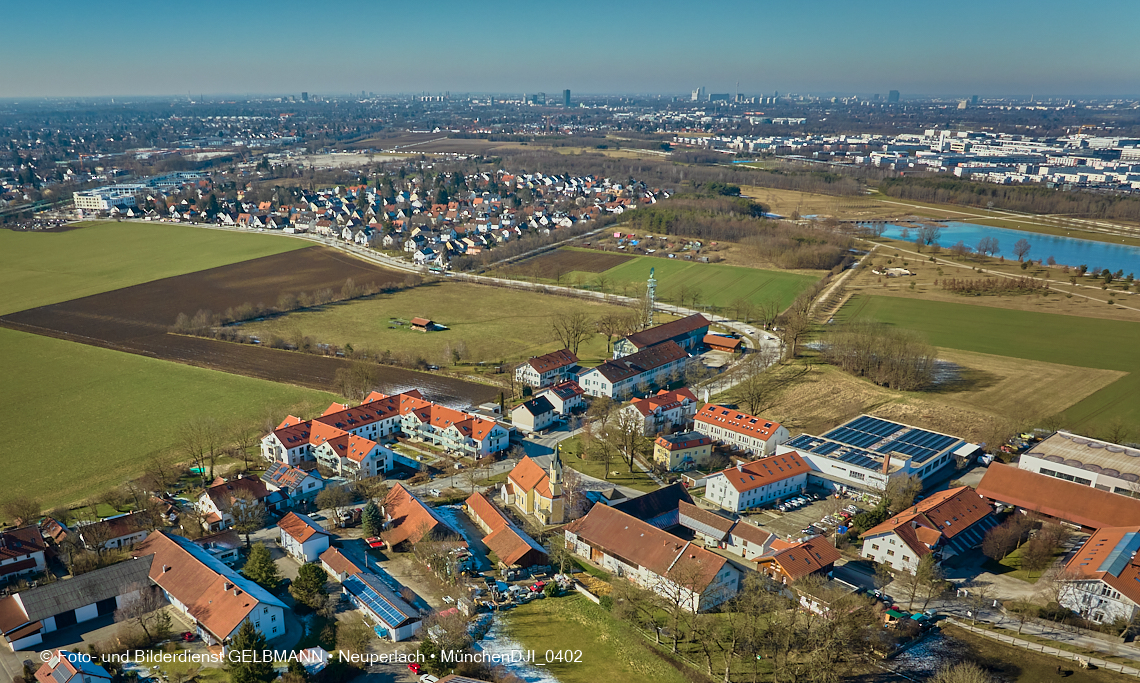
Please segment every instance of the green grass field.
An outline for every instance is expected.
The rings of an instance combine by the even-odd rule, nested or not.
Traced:
[[[837,315],[838,320],[862,319],[879,321],[918,331],[934,346],[1076,366],[1122,371],[1130,373],[1065,410],[1064,424],[1067,428],[1094,430],[1116,420],[1135,426],[1140,423],[1140,360],[1136,352],[1136,342],[1140,337],[1140,323],[1002,309],[977,305],[860,295],[851,299]],[[1132,438],[1140,438],[1140,433],[1133,432]]]
[[[330,394],[277,383],[228,374],[0,328],[0,356],[6,360],[0,378],[0,421],[7,425],[0,463],[0,480],[7,482],[0,496],[25,495],[40,499],[45,508],[80,501],[138,476],[148,455],[174,446],[178,427],[196,416],[213,416],[227,426],[250,424],[272,411],[275,416],[291,412],[308,416],[314,408],[322,409],[337,398]]]
[[[452,363],[449,350],[463,342],[467,350],[463,362],[518,361],[562,348],[550,333],[550,321],[553,315],[574,311],[585,311],[593,318],[609,313],[626,314],[630,309],[599,302],[468,283],[446,281],[419,286],[413,289],[344,304],[331,305],[318,310],[298,312],[269,320],[242,325],[242,331],[258,335],[265,342],[274,334],[287,339],[298,331],[321,342],[381,353],[386,350],[396,356],[423,357],[427,362],[442,365]],[[605,336],[596,334],[583,344],[578,354],[584,364],[595,365],[607,357]],[[413,331],[407,323],[413,317],[426,317],[449,329],[426,333]],[[403,325],[392,324],[392,317],[402,321]]]
[[[508,635],[527,649],[535,651],[538,662],[545,662],[546,651],[581,651],[580,661],[573,663],[553,661],[543,668],[563,683],[596,683],[600,681],[635,680],[649,680],[658,683],[681,683],[688,680],[654,651],[651,643],[580,594],[565,597],[533,601],[518,607],[505,614]]]
[[[311,246],[304,241],[260,234],[240,233],[178,225],[107,222],[92,222],[83,228],[59,233],[0,230],[0,254],[4,254],[4,264],[0,272],[0,315],[65,301],[155,280],[230,264]]]

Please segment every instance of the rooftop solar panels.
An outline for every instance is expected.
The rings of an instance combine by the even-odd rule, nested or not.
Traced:
[[[391,602],[380,594],[377,588],[362,580],[357,575],[346,579],[343,586],[387,625],[391,627],[399,626],[410,619],[410,615],[406,615]]]
[[[794,448],[810,449],[818,439],[809,435],[805,434],[796,437],[788,442],[788,445]]]
[[[916,464],[921,464],[932,457],[965,442],[956,438],[870,416],[861,416],[826,433],[821,438],[802,435],[790,445],[823,455],[834,453],[840,448],[839,444],[857,449],[866,449],[878,453],[898,453],[909,458]],[[842,460],[849,455],[840,452],[832,456]]]
[[[868,456],[865,451],[855,450],[850,451],[837,455],[837,459],[851,465],[868,469],[875,469],[879,467],[880,462]]]

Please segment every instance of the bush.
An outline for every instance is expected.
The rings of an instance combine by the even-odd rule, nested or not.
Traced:
[[[608,595],[603,595],[600,599],[599,603],[601,607],[608,611],[612,611],[614,603],[612,597]]]

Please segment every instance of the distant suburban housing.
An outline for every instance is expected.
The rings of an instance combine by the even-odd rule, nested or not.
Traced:
[[[330,533],[324,530],[306,515],[289,512],[276,524],[280,531],[279,543],[288,555],[303,563],[314,562],[330,547]]]
[[[668,428],[672,430],[684,429],[691,426],[697,411],[698,400],[689,388],[681,388],[674,391],[664,389],[649,397],[633,399],[623,410],[635,419],[643,420],[643,435],[650,436],[655,435]]]
[[[577,375],[578,357],[567,349],[562,349],[529,359],[515,369],[516,380],[524,384],[538,388],[550,386],[574,379]]]
[[[731,467],[707,477],[705,500],[727,510],[738,512],[787,498],[801,493],[807,486],[810,466],[794,452],[763,458]]]
[[[654,441],[653,456],[654,462],[661,464],[667,471],[679,471],[702,465],[708,461],[712,451],[712,442],[710,438],[696,431],[690,431],[667,435],[661,435]]]
[[[748,453],[761,456],[773,454],[777,446],[786,442],[790,436],[788,430],[779,423],[760,417],[756,417],[731,408],[709,403],[704,406],[694,417],[694,429],[719,442],[738,447]]]
[[[603,569],[653,591],[692,612],[705,611],[731,598],[739,589],[740,573],[727,559],[613,508],[603,505],[595,505],[586,516],[574,521],[565,528],[566,546],[574,553],[593,562]]]
[[[673,341],[669,340],[635,353],[611,360],[583,372],[579,377],[579,383],[588,395],[595,396],[605,396],[621,401],[637,392],[643,392],[681,378],[690,358],[689,354]]]
[[[709,322],[703,315],[694,314],[683,318],[656,326],[628,336],[615,342],[613,354],[615,359],[630,355],[667,341],[671,341],[690,354],[697,350],[708,331]]]
[[[986,533],[997,524],[990,502],[967,485],[935,493],[904,511],[863,533],[862,556],[901,571],[915,572],[922,557],[931,553],[941,561],[980,546]]]

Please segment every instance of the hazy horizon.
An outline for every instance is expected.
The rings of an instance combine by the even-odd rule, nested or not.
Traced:
[[[1119,29],[1140,24],[1140,3],[1110,0],[1097,6],[1099,20],[1057,21],[1074,10],[1058,1],[990,3],[966,0],[949,7],[888,0],[866,3],[820,0],[807,13],[797,4],[736,0],[720,3],[714,11],[696,12],[692,4],[666,0],[635,7],[586,2],[572,10],[509,0],[489,11],[453,0],[434,2],[427,13],[405,5],[358,3],[330,8],[296,0],[234,4],[206,0],[192,9],[124,0],[96,3],[64,0],[47,36],[31,28],[43,24],[42,8],[23,2],[7,12],[11,28],[0,48],[0,59],[11,66],[0,74],[0,99],[181,96],[266,97],[301,93],[335,96],[368,91],[387,94],[441,93],[506,94],[571,91],[601,96],[635,93],[683,96],[700,85],[708,92],[755,94],[884,95],[893,88],[906,96],[1103,99],[1136,96],[1140,90],[1140,62],[1123,31],[1105,31],[1103,17]]]

